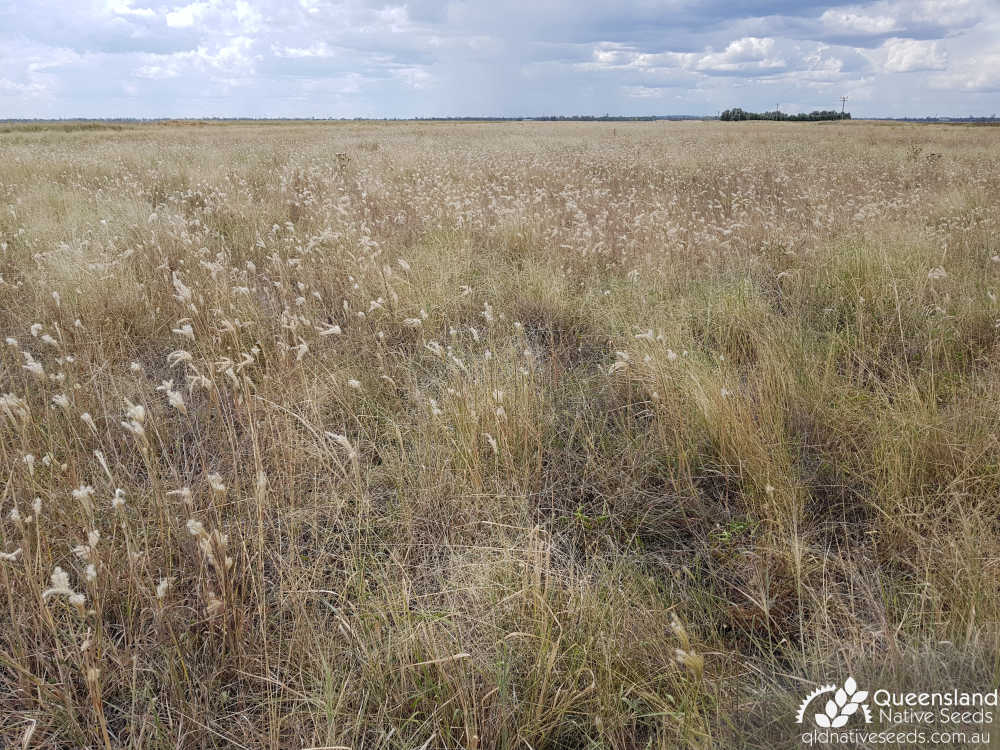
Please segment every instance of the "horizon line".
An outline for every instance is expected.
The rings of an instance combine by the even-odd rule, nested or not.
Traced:
[[[141,123],[203,121],[221,121],[234,122],[245,121],[278,122],[312,121],[323,122],[364,121],[388,122],[449,121],[643,121],[670,120],[720,120],[719,114],[620,115],[549,114],[545,115],[461,115],[455,116],[439,115],[417,116],[301,116],[197,115],[139,117],[121,116],[14,117],[0,118],[0,123],[44,123],[77,122]],[[967,120],[1000,121],[1000,117],[996,113],[988,115],[917,115],[895,116],[886,115],[852,116],[850,120],[861,121],[894,120],[898,121],[917,120]],[[783,115],[810,114],[806,112],[795,113],[779,111]]]

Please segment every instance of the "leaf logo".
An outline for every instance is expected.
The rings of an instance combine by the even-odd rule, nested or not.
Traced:
[[[868,706],[864,702],[868,696],[868,691],[857,689],[857,684],[853,677],[848,677],[843,686],[839,689],[834,685],[823,686],[810,693],[801,703],[796,718],[796,723],[801,724],[808,706],[817,698],[822,695],[833,693],[832,697],[827,699],[822,712],[814,715],[814,722],[818,727],[830,729],[837,729],[846,725],[852,715],[861,710],[867,723],[872,722]]]

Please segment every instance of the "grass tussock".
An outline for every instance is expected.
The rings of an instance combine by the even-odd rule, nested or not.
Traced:
[[[795,745],[791,719],[802,694],[848,671],[866,684],[918,688],[920,680],[984,690],[996,681],[1000,607],[998,513],[1000,174],[995,131],[928,126],[655,124],[603,125],[316,125],[15,129],[0,134],[0,533],[0,744],[17,747],[688,748]]]

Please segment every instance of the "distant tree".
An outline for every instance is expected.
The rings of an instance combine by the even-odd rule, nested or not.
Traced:
[[[761,113],[745,111],[740,107],[725,110],[720,114],[719,119],[725,121],[763,120],[774,121],[823,121],[828,120],[851,119],[850,113],[844,113],[834,110],[815,110],[809,113],[788,114],[778,110]]]

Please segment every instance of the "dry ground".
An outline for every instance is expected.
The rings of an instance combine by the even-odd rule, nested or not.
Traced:
[[[988,689],[997,683],[1000,594],[1000,361],[1000,128],[853,123],[438,124],[205,124],[4,129],[0,142],[0,424],[0,745],[32,747],[670,748],[797,746],[794,710],[806,691],[852,673],[863,686]]]

